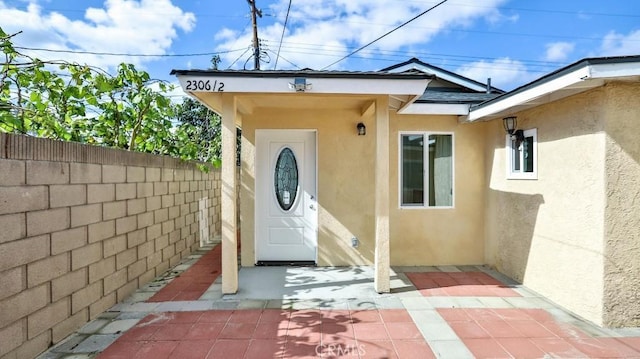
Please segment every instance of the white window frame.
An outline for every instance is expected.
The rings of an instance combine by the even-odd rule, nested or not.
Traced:
[[[512,146],[512,142],[511,136],[507,134],[505,142],[506,158],[506,179],[538,180],[537,169],[538,156],[537,147],[537,128],[532,129],[524,130],[522,135],[526,138],[531,137],[533,138],[533,172],[523,172],[524,154],[521,150],[520,153],[520,161],[521,167],[519,171],[514,171],[513,169],[514,157],[513,159],[514,150]]]
[[[451,209],[455,208],[456,198],[455,183],[455,170],[456,166],[455,155],[455,136],[453,132],[439,131],[399,131],[398,136],[398,204],[400,209]],[[452,206],[429,206],[429,191],[428,185],[429,181],[428,150],[424,151],[423,160],[424,165],[423,178],[423,194],[423,205],[413,204],[403,204],[403,158],[402,154],[403,144],[402,138],[406,135],[421,135],[427,140],[430,135],[451,135],[452,157],[452,174],[451,178],[452,184]]]

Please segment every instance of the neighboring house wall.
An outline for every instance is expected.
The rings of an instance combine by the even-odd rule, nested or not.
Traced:
[[[484,263],[484,243],[485,179],[483,175],[485,167],[484,152],[484,123],[470,124],[459,124],[456,116],[419,116],[399,115],[391,113],[390,122],[390,225],[391,264],[408,266],[417,265],[464,265]],[[400,208],[399,195],[400,170],[399,165],[399,136],[400,131],[420,131],[452,133],[454,142],[454,208],[428,208],[424,209]]]
[[[0,133],[0,358],[32,358],[60,340],[181,260],[199,246],[198,199],[209,197],[209,220],[211,237],[220,231],[219,172],[203,173],[193,164],[166,157]]]
[[[640,139],[640,108],[637,103],[640,98],[640,84],[636,82],[619,82],[608,84],[604,89],[604,104],[606,139],[606,194],[604,259],[604,302],[603,325],[612,327],[627,326],[640,326]]]
[[[506,180],[505,134],[500,119],[490,122],[486,130],[487,145],[486,156],[488,190],[486,208],[486,261],[502,272],[577,314],[597,324],[603,324],[603,271],[606,253],[603,237],[605,230],[605,188],[607,175],[605,168],[606,137],[604,133],[608,102],[604,100],[604,89],[597,89],[517,113],[519,129],[537,128],[538,150],[538,180]]]

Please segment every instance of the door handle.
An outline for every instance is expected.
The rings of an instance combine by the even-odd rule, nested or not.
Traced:
[[[313,210],[315,209],[315,206],[312,204],[308,207]]]

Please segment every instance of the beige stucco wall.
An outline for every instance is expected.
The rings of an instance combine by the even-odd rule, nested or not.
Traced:
[[[459,124],[456,116],[411,116],[392,114],[390,122],[390,187],[391,265],[445,265],[484,264],[484,201],[486,185],[484,175],[484,124]],[[454,208],[401,209],[399,202],[399,131],[451,132],[454,138]]]
[[[640,83],[619,83],[607,84],[604,90],[604,96],[606,124],[606,191],[605,230],[603,322],[605,326],[640,326],[640,142],[638,138],[640,131],[640,109],[637,102],[640,97]]]
[[[603,273],[604,247],[603,239],[605,211],[605,145],[607,141],[604,132],[603,89],[597,89],[518,113],[518,128],[523,129],[537,128],[538,144],[538,180],[506,180],[506,167],[505,134],[500,120],[489,122],[486,131],[486,161],[488,180],[486,215],[486,261],[497,269],[581,316],[598,324],[602,324]]]

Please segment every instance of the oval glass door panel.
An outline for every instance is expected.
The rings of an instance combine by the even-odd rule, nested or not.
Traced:
[[[275,163],[274,176],[274,180],[275,194],[279,205],[284,211],[288,211],[293,205],[297,196],[299,182],[297,161],[293,152],[289,147],[286,147],[281,150]]]

